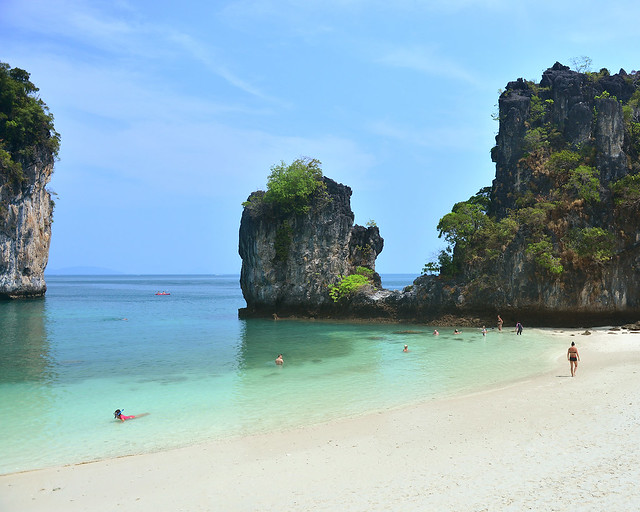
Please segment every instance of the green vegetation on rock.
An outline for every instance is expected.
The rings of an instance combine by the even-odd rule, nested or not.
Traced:
[[[38,89],[30,80],[30,74],[19,68],[12,68],[7,64],[0,61],[0,171],[10,180],[16,183],[24,182],[23,166],[31,163],[36,156],[39,148],[43,148],[53,156],[57,156],[59,148],[60,136],[54,129],[53,116],[46,105],[37,95]]]
[[[600,196],[599,191],[600,187],[599,172],[596,168],[585,165],[581,165],[576,168],[569,171],[567,183],[563,186],[563,190],[571,197],[575,197],[588,202],[596,203],[600,202]]]
[[[518,222],[512,218],[507,218],[498,220],[488,214],[490,203],[490,188],[482,189],[467,201],[456,203],[450,213],[441,218],[437,226],[439,237],[443,237],[450,244],[446,250],[440,252],[437,263],[428,263],[422,271],[432,272],[438,269],[441,275],[453,275],[462,270],[462,265],[470,265],[480,260],[494,260],[514,238],[518,231]]]
[[[640,207],[640,76],[636,73],[612,76],[605,67],[598,72],[590,72],[590,59],[583,57],[574,61],[574,67],[584,73],[583,78],[565,74],[587,97],[583,104],[592,110],[592,116],[580,114],[581,129],[554,121],[567,115],[556,102],[558,91],[526,80],[514,81],[500,97],[512,99],[504,105],[511,110],[515,101],[520,103],[522,135],[506,132],[510,146],[502,155],[500,145],[492,149],[492,158],[500,164],[509,188],[483,189],[469,200],[455,204],[451,212],[443,216],[438,224],[439,235],[448,242],[449,246],[423,268],[423,273],[437,274],[441,277],[463,277],[468,282],[488,280],[495,261],[504,253],[524,255],[526,260],[535,264],[536,271],[549,277],[559,277],[565,270],[605,264],[622,249],[624,243],[632,243],[632,220]],[[599,131],[613,129],[598,124],[600,115],[607,115],[606,123],[612,123],[621,108],[624,122],[624,150],[626,157],[626,175],[618,180],[602,183],[623,171],[602,160],[607,153]],[[605,212],[609,209],[624,227],[612,225]],[[516,155],[516,163],[499,160],[506,154],[508,159]],[[556,83],[547,79],[546,84]],[[563,72],[561,67],[553,70]]]
[[[537,267],[543,269],[554,275],[557,275],[562,273],[564,269],[558,257],[554,253],[554,248],[550,241],[544,236],[540,241],[527,244],[526,253],[534,257]]]
[[[589,227],[587,228],[575,228],[570,230],[567,236],[566,243],[567,248],[575,252],[578,257],[586,258],[599,263],[604,263],[612,258],[615,239],[615,235],[608,230],[598,227]]]
[[[275,254],[274,260],[283,262],[288,260],[293,232],[291,227],[288,222],[284,221],[276,230],[274,246]]]
[[[285,214],[303,214],[309,211],[311,198],[315,193],[324,189],[325,185],[322,180],[323,174],[318,159],[304,158],[297,159],[288,165],[283,161],[279,164],[271,167],[271,172],[267,180],[267,191],[262,195],[255,195],[250,201],[244,202],[242,206],[252,206],[252,202],[262,202],[273,205],[278,212]]]
[[[344,298],[348,297],[352,295],[364,286],[373,284],[373,277],[374,271],[366,267],[358,266],[354,274],[342,277],[338,283],[329,287],[329,295],[334,302],[337,302]]]
[[[640,206],[640,174],[635,174],[633,175],[628,175],[615,182],[610,185],[614,200],[614,204],[618,207],[624,209],[634,209]]]

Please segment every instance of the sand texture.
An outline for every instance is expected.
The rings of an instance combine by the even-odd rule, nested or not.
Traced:
[[[576,377],[571,379],[565,353],[560,353],[555,371],[502,388],[453,399],[442,400],[292,431],[219,441],[172,451],[0,476],[0,511],[39,511],[387,511],[633,511],[640,510],[640,334],[597,329],[588,337],[568,330],[559,336],[566,337],[566,348],[575,340],[582,358]],[[514,335],[514,364],[517,364],[517,339]]]

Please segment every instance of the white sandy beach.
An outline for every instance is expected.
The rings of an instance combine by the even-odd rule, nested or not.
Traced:
[[[363,511],[399,510],[442,511],[603,511],[634,511],[640,508],[640,334],[598,329],[583,337],[578,330],[565,330],[566,348],[575,340],[582,358],[576,378],[571,378],[565,352],[560,353],[555,371],[501,389],[290,431],[235,439],[164,452],[0,476],[0,512],[57,511],[330,511],[340,510]],[[517,339],[514,335],[514,364],[517,364]]]

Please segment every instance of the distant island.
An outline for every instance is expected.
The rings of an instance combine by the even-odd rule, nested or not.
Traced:
[[[46,105],[37,95],[38,89],[30,80],[30,74],[21,68],[12,68],[7,64],[0,61],[0,299],[35,297],[43,296],[46,291],[44,272],[48,260],[54,202],[46,188],[53,172],[54,162],[59,150],[60,136],[54,129],[53,118]]]
[[[377,225],[355,226],[349,200],[352,190],[323,176],[317,160],[305,159],[273,167],[266,192],[254,192],[246,202],[241,221],[239,251],[242,260],[241,287],[248,306],[239,311],[242,317],[251,316],[384,319],[464,325],[482,323],[492,325],[500,313],[507,323],[525,322],[529,325],[558,326],[613,324],[637,320],[640,316],[640,220],[640,72],[610,74],[608,70],[578,72],[558,63],[544,72],[539,83],[520,79],[508,83],[499,100],[499,130],[491,156],[496,165],[496,179],[468,200],[457,204],[438,223],[439,234],[450,244],[436,259],[424,265],[423,274],[401,292],[381,289],[374,261],[384,246]]]

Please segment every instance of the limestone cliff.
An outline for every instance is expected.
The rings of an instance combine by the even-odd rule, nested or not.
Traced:
[[[303,215],[278,213],[270,204],[250,200],[265,194],[261,192],[254,192],[243,212],[239,236],[239,253],[243,261],[240,283],[248,307],[241,312],[244,316],[257,315],[332,315],[339,306],[332,301],[329,295],[329,286],[337,284],[341,276],[352,274],[359,265],[375,270],[375,259],[382,250],[383,242],[377,227],[354,226],[354,215],[350,207],[351,188],[324,177],[325,190],[312,198],[309,212]]]
[[[346,249],[353,234],[346,209],[343,224],[332,213],[325,217],[320,214],[290,220],[296,256],[281,266],[271,264],[277,227],[245,210],[241,230],[242,282],[249,309],[268,304],[287,304],[291,311],[337,316],[451,323],[481,322],[491,324],[500,313],[507,324],[519,320],[531,325],[561,326],[624,323],[640,316],[640,72],[610,74],[605,68],[596,73],[580,73],[558,63],[544,72],[539,84],[520,79],[509,83],[499,99],[499,130],[491,156],[497,167],[494,183],[466,202],[458,203],[441,221],[438,228],[450,245],[450,253],[444,253],[439,275],[423,275],[403,291],[363,289],[331,308],[325,287],[353,267],[352,254]],[[337,222],[331,237],[325,235],[326,226]],[[371,243],[373,260],[379,250]]]
[[[55,156],[58,150],[59,138],[53,127],[53,119],[44,103],[36,95],[37,89],[29,80],[29,74],[25,71],[0,62],[0,298],[21,298],[42,296],[46,291],[44,272],[48,259],[51,231],[53,204],[50,194],[46,189],[52,175]]]
[[[53,156],[44,152],[31,163],[23,167],[25,179],[20,185],[0,178],[0,210],[2,214],[0,226],[0,297],[14,298],[42,296],[46,291],[44,271],[47,264],[51,234],[53,203],[50,194],[45,188],[50,179],[53,169]]]
[[[520,79],[509,83],[499,101],[500,126],[492,156],[496,164],[496,177],[490,190],[481,193],[469,202],[457,205],[451,215],[464,222],[464,208],[478,224],[476,231],[463,234],[448,232],[454,242],[452,263],[449,276],[421,276],[411,291],[392,298],[397,305],[396,314],[401,317],[439,318],[448,315],[456,317],[480,317],[492,323],[498,313],[514,322],[518,319],[537,325],[567,325],[619,323],[640,317],[640,225],[638,214],[640,203],[640,74],[623,72],[611,76],[605,68],[597,73],[579,73],[557,63],[544,73],[539,84]],[[484,212],[472,207],[482,203]],[[440,227],[446,232],[446,216]]]

